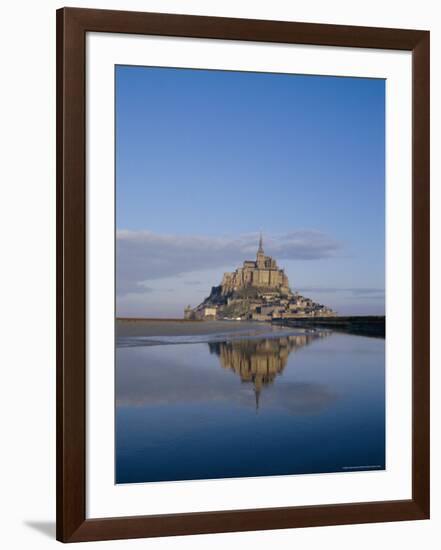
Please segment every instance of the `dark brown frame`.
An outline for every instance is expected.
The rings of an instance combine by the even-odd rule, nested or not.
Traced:
[[[64,8],[57,11],[57,539],[66,542],[223,532],[422,519],[429,519],[429,31],[360,27],[148,13]],[[85,140],[85,39],[87,31],[303,44],[405,50],[412,51],[413,69],[413,315],[413,431],[412,498],[408,500],[225,511],[96,519],[86,519],[86,421],[85,398],[86,305]]]

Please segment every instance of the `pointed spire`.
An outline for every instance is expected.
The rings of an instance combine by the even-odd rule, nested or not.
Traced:
[[[263,245],[262,231],[261,233],[260,231],[260,237],[259,241],[258,254],[264,254]]]
[[[261,391],[260,388],[256,388],[255,386],[254,390],[255,394],[255,404],[256,414],[257,414],[259,409],[260,391]]]

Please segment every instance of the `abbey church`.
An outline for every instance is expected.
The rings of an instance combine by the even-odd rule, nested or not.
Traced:
[[[288,295],[290,292],[288,279],[283,270],[278,268],[276,260],[264,254],[262,236],[260,236],[259,245],[255,261],[245,260],[242,267],[231,273],[225,273],[221,283],[223,295],[248,287],[254,287],[264,289],[274,289],[281,293]]]
[[[286,319],[299,317],[324,316],[336,316],[335,312],[323,305],[302,296],[298,293],[293,293],[290,287],[288,278],[283,269],[279,268],[275,259],[264,254],[263,241],[261,234],[255,260],[244,260],[243,265],[232,272],[225,273],[219,286],[212,287],[210,295],[200,304],[196,308],[186,307],[184,314],[185,319],[225,319],[267,321],[274,319]]]

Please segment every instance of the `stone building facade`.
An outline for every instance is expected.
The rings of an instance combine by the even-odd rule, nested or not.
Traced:
[[[245,260],[242,266],[233,272],[225,273],[221,283],[223,296],[247,287],[253,287],[261,289],[270,289],[275,290],[289,295],[290,291],[288,278],[283,269],[279,269],[276,260],[269,256],[264,255],[262,236],[260,236],[259,245],[255,261],[253,260]]]

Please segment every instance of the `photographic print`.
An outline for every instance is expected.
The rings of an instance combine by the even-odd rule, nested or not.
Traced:
[[[359,471],[385,470],[385,80],[379,79],[117,65],[115,69],[116,245],[116,484],[247,477],[337,473],[347,476]]]

